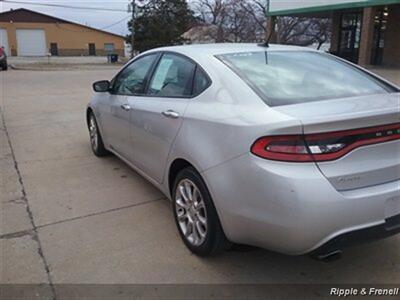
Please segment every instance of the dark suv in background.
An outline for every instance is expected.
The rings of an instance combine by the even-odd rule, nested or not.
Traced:
[[[0,67],[2,70],[6,70],[8,69],[7,60],[7,56],[3,47],[0,47]]]

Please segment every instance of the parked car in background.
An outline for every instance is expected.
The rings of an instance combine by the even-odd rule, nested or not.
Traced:
[[[142,54],[126,65],[113,79],[94,83],[95,94],[87,109],[87,120],[93,153],[98,156],[114,153],[150,181],[171,199],[176,223],[183,241],[190,250],[201,256],[213,254],[228,248],[231,243],[252,245],[292,255],[312,254],[323,260],[339,256],[343,247],[352,243],[386,237],[400,232],[400,91],[398,87],[359,67],[334,56],[306,48],[272,45],[268,47],[250,44],[216,44],[183,46],[157,49]]]
[[[7,56],[3,47],[0,47],[0,68],[3,70],[7,70],[8,68],[7,60]]]

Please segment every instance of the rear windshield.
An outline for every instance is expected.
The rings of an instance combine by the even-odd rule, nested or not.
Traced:
[[[309,102],[364,95],[396,92],[395,88],[388,85],[368,74],[354,67],[331,56],[322,53],[303,51],[259,51],[255,52],[237,53],[220,55],[216,56],[234,71],[255,90],[262,99],[270,106],[276,106]]]

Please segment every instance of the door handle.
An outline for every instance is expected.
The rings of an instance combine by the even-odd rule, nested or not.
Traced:
[[[180,114],[179,116],[179,113],[172,110],[170,110],[162,112],[162,115],[168,118],[176,119],[179,118]]]
[[[121,105],[121,108],[126,111],[130,111],[131,110],[131,106],[128,104],[125,104]]]

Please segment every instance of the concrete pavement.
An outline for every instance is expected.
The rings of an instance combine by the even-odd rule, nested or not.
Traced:
[[[263,250],[231,251],[217,257],[202,259],[193,255],[185,248],[178,235],[168,201],[150,184],[115,157],[100,159],[93,156],[90,149],[85,119],[85,108],[91,94],[91,83],[97,80],[111,78],[116,70],[54,71],[47,72],[19,71],[0,72],[2,120],[0,124],[1,209],[0,244],[0,283],[48,283],[52,284],[77,283],[215,283],[239,284],[244,283],[328,283],[335,284],[400,283],[400,236],[377,242],[346,249],[343,259],[328,264],[314,261],[306,257],[290,257]]]
[[[97,70],[101,69],[106,70],[110,70],[115,69],[117,65],[120,67],[130,59],[127,57],[120,57],[118,62],[114,64],[108,64],[107,57],[101,56],[90,56],[68,57],[48,56],[50,57],[22,57],[12,56],[8,58],[8,63],[12,69],[21,70],[43,71],[66,70]]]

